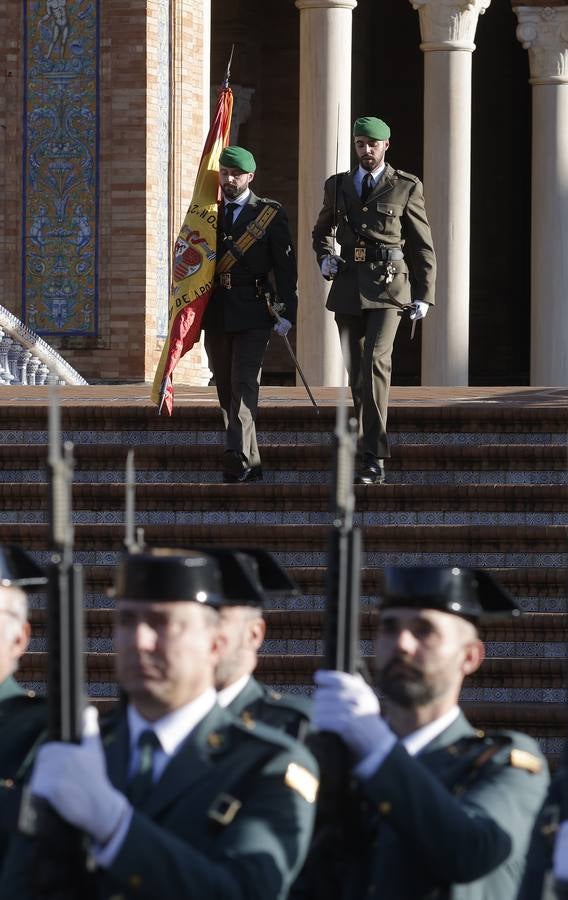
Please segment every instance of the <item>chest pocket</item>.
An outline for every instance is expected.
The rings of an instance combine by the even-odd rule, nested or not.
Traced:
[[[386,202],[376,202],[377,218],[377,231],[382,235],[392,237],[398,240],[401,236],[401,218],[403,210],[402,206],[393,204]]]

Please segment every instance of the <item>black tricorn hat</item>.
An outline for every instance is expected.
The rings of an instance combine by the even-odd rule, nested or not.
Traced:
[[[44,586],[48,580],[46,574],[24,550],[17,545],[0,545],[0,586],[6,587],[11,586],[24,588],[28,590]]]
[[[193,601],[218,609],[222,603],[222,581],[220,568],[215,559],[203,553],[193,550],[186,551],[176,549],[157,548],[141,553],[133,553],[125,555],[116,568],[114,587],[110,593],[117,599],[153,602]]]
[[[468,619],[476,620],[485,615],[501,615],[516,616],[520,614],[520,609],[514,599],[486,570],[474,568],[450,567],[393,567],[385,567],[383,589],[378,601],[379,610],[395,607],[411,607],[425,609],[435,609],[461,616]]]
[[[268,597],[298,594],[298,587],[285,570],[271,553],[261,548],[237,547],[199,547],[202,552],[215,558],[221,568],[223,587],[223,605],[262,607]]]

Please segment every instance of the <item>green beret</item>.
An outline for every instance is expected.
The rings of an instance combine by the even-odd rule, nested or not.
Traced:
[[[389,126],[382,120],[376,117],[369,116],[359,118],[354,122],[353,131],[353,136],[365,136],[374,140],[388,140],[391,134]]]
[[[237,146],[227,146],[222,151],[220,157],[220,165],[230,168],[237,168],[246,173],[251,173],[256,171],[256,163],[252,153],[244,148]]]

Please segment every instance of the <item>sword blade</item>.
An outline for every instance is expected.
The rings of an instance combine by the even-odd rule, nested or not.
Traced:
[[[281,335],[290,356],[293,362],[311,401],[318,414],[319,414],[319,408],[315,399],[305,378],[299,363],[286,335]]]

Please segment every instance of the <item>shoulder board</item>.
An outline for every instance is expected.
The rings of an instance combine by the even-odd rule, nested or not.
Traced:
[[[259,198],[261,204],[267,205],[275,209],[281,209],[282,204],[275,200],[270,198],[264,198]]]
[[[288,693],[281,693],[267,688],[264,693],[263,700],[268,705],[280,708],[285,708],[297,713],[306,719],[310,718],[311,712],[311,702],[307,696]]]
[[[350,174],[349,170],[348,171],[342,172],[336,173],[330,176],[326,179],[326,184],[329,183],[334,183],[332,182],[336,180],[341,180]]]
[[[312,804],[316,801],[319,786],[319,782],[315,775],[307,769],[295,762],[291,762],[287,768],[284,779],[285,784],[301,796],[307,803]]]
[[[514,748],[510,751],[509,758],[509,763],[512,767],[524,770],[529,772],[532,774],[539,774],[543,767],[543,761],[528,751]]]
[[[417,176],[399,169],[396,169],[395,172],[398,176],[406,179],[415,183],[417,183],[421,180]]]

